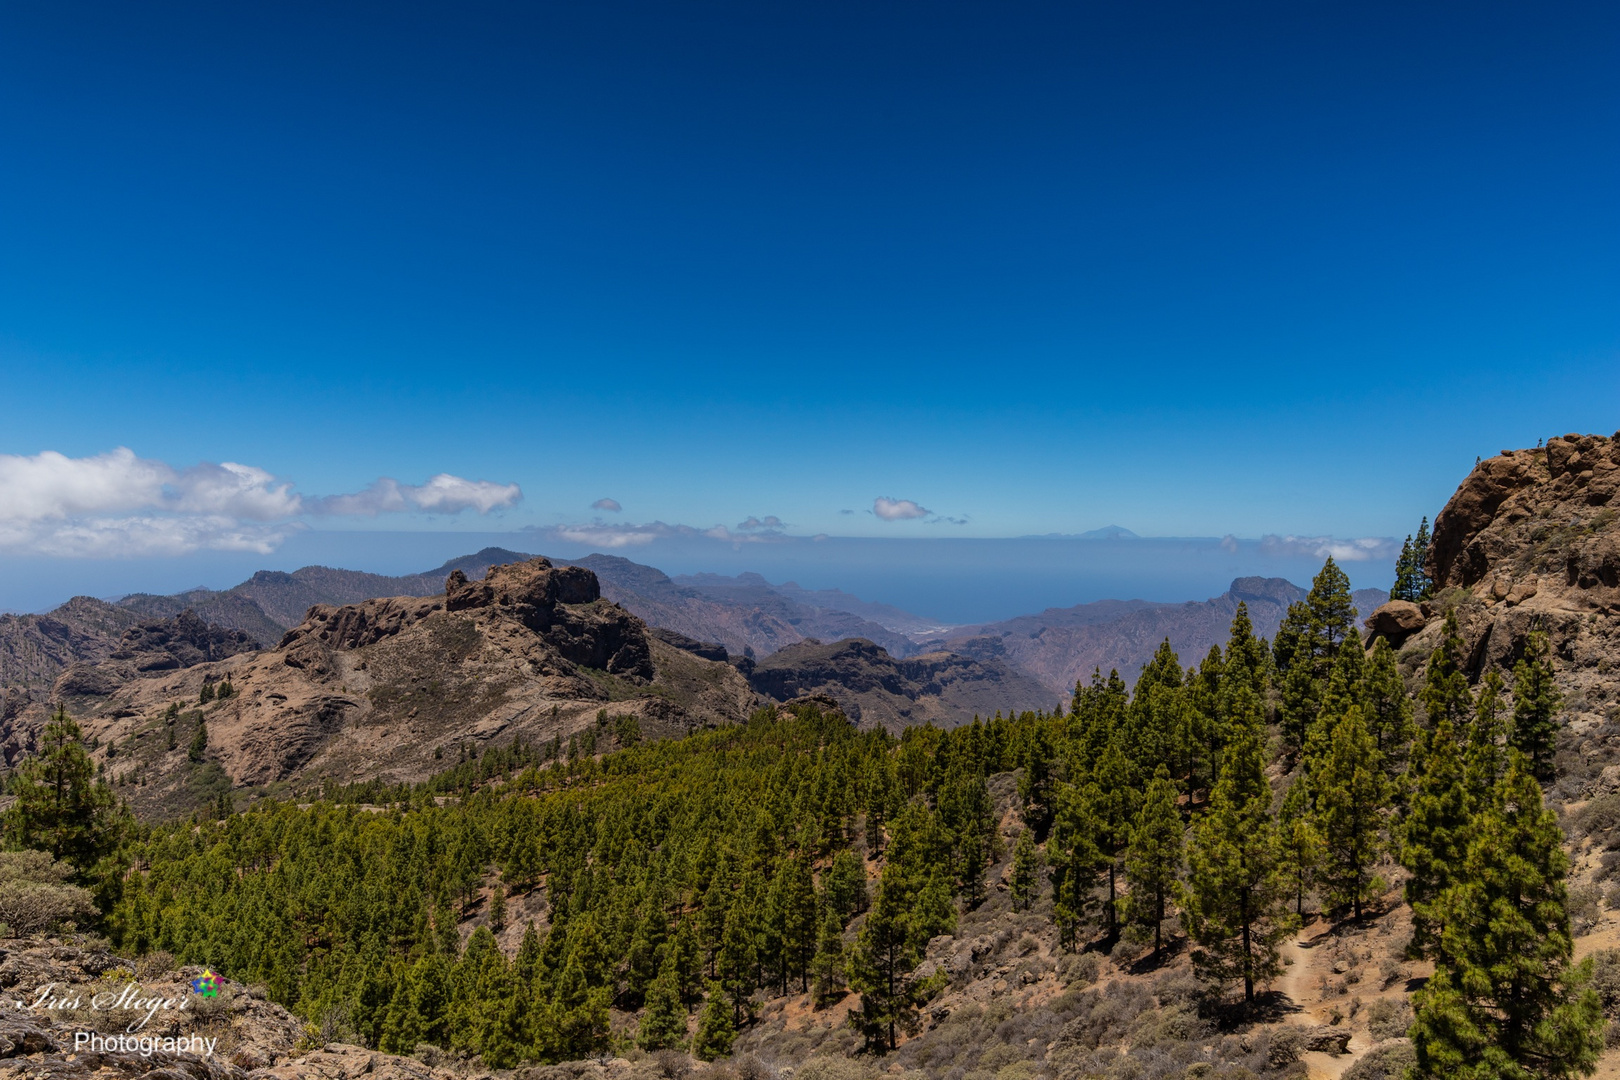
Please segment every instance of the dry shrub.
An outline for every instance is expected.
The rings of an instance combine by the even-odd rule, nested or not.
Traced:
[[[879,1074],[877,1069],[867,1064],[840,1057],[821,1056],[813,1058],[798,1068],[794,1075],[794,1080],[876,1080]]]
[[[166,950],[156,950],[139,957],[135,962],[135,973],[139,978],[148,980],[158,978],[174,970],[176,962],[175,957]]]
[[[1620,1018],[1620,950],[1612,949],[1597,950],[1592,954],[1593,970],[1592,987],[1599,995],[1605,1014],[1612,1018]]]
[[[1592,798],[1578,811],[1570,816],[1569,826],[1572,838],[1591,837],[1594,843],[1610,849],[1620,846],[1620,802],[1620,795],[1607,794]]]
[[[0,922],[10,927],[12,933],[22,935],[40,932],[67,922],[84,922],[93,917],[96,910],[90,893],[85,889],[69,884],[73,871],[67,864],[54,861],[48,853],[37,851],[0,852]]]
[[[1408,1000],[1403,998],[1377,998],[1367,1005],[1369,1035],[1376,1042],[1405,1036],[1413,1020],[1413,1011]]]
[[[1342,1080],[1402,1080],[1408,1067],[1415,1066],[1415,1053],[1410,1043],[1404,1040],[1382,1044],[1371,1049],[1343,1074]]]
[[[1583,884],[1568,889],[1567,909],[1571,920],[1573,932],[1576,936],[1584,935],[1592,930],[1600,920],[1599,890],[1595,885]]]

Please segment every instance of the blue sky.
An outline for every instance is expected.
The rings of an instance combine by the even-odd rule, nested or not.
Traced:
[[[560,4],[90,5],[9,4],[0,21],[0,547],[48,568],[113,556],[284,550],[289,530],[479,531],[662,524],[707,529],[775,516],[792,535],[990,538],[1085,531],[1114,521],[1150,536],[1401,536],[1440,507],[1476,457],[1566,431],[1620,428],[1620,104],[1612,77],[1620,10],[1606,4]],[[132,468],[155,486],[146,501],[127,493]],[[928,513],[875,515],[880,496]],[[52,499],[93,472],[84,497]]]

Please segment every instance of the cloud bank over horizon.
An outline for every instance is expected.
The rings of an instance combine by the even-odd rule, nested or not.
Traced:
[[[125,446],[100,454],[75,459],[49,449],[32,456],[0,454],[0,552],[81,558],[183,555],[199,551],[271,553],[291,534],[308,527],[305,518],[366,517],[413,511],[450,517],[470,509],[484,515],[522,501],[520,486],[470,480],[447,473],[436,474],[418,486],[381,476],[360,492],[320,497],[305,496],[264,469],[234,462],[204,463],[181,469],[159,460],[142,458]]]

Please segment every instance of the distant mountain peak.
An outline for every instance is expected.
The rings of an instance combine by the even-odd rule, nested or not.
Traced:
[[[1079,539],[1099,540],[1140,539],[1139,534],[1118,525],[1108,525],[1101,528],[1079,533]]]

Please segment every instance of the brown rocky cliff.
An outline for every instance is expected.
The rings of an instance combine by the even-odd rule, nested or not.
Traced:
[[[1609,718],[1620,717],[1620,699],[1612,673],[1620,666],[1620,519],[1611,503],[1620,484],[1620,440],[1597,435],[1567,435],[1539,448],[1505,451],[1476,465],[1437,517],[1427,566],[1436,585],[1434,597],[1420,606],[1393,602],[1376,611],[1370,625],[1398,646],[1403,668],[1415,685],[1427,659],[1442,637],[1444,616],[1454,612],[1466,644],[1469,677],[1476,680],[1492,667],[1508,675],[1511,707],[1511,672],[1533,627],[1548,633],[1557,680],[1565,701],[1555,798],[1579,798],[1592,787],[1602,769],[1620,759],[1620,732]]]
[[[1620,611],[1620,538],[1613,526],[1615,512],[1609,505],[1620,485],[1620,442],[1603,436],[1566,435],[1538,449],[1511,451],[1478,463],[1436,519],[1428,566],[1438,589],[1486,587],[1492,599],[1505,600],[1517,590],[1516,603],[1529,598],[1531,589],[1556,594],[1563,605],[1586,610]]]

